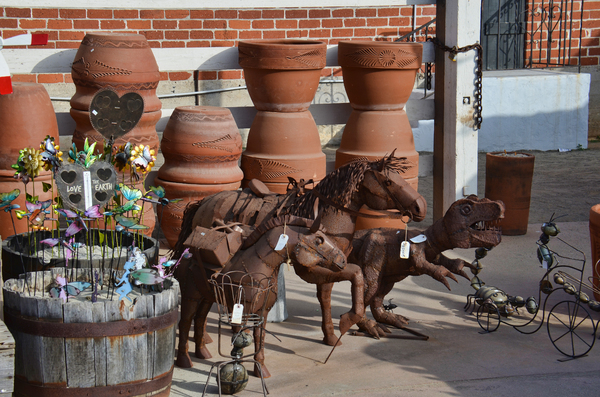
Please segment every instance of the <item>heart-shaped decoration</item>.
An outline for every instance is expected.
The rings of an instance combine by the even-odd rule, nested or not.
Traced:
[[[111,90],[102,90],[95,94],[91,102],[89,111],[91,123],[94,129],[108,139],[112,136],[116,139],[124,135],[135,127],[143,115],[144,107],[143,98],[138,94],[134,92],[127,93],[120,97],[117,93]]]
[[[65,206],[83,212],[93,206],[98,204],[102,206],[106,204],[114,194],[117,178],[115,170],[111,164],[103,161],[96,161],[87,169],[78,164],[72,163],[63,163],[55,178],[58,190]]]

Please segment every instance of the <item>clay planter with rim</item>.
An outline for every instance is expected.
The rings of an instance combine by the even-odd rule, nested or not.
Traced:
[[[591,256],[591,261],[593,272],[593,284],[595,288],[593,292],[594,296],[597,301],[600,301],[600,277],[600,265],[597,266],[597,263],[600,259],[600,203],[590,208],[589,224],[592,258]]]
[[[0,193],[8,192],[18,188],[21,192],[19,197],[12,202],[25,210],[26,192],[38,196],[41,202],[52,198],[52,191],[44,193],[42,183],[51,183],[51,171],[41,171],[39,176],[26,186],[19,180],[14,179],[15,170],[10,167],[16,163],[21,149],[28,147],[39,149],[41,143],[47,135],[55,138],[55,143],[59,143],[59,135],[55,112],[49,96],[42,84],[33,83],[13,82],[13,94],[0,95],[0,118],[2,125],[0,156]],[[15,220],[15,229],[12,223],[10,213],[0,210],[0,234],[3,239],[17,233],[22,233],[28,231],[27,220]]]
[[[237,190],[244,175],[238,164],[242,150],[242,139],[230,110],[222,107],[204,106],[182,106],[175,109],[168,122],[162,137],[161,147],[165,160],[153,184],[164,187],[166,199],[182,199],[182,201],[171,203],[163,207],[158,206],[157,210],[163,233],[172,248],[179,237],[184,210],[187,204],[213,194],[226,190]]]
[[[93,128],[90,119],[90,105],[95,95],[100,91],[108,89],[113,91],[120,97],[127,93],[134,92],[140,95],[143,101],[143,114],[134,128],[115,140],[115,145],[120,146],[128,142],[135,146],[142,144],[148,146],[157,153],[159,148],[159,141],[155,126],[161,117],[161,103],[156,93],[160,76],[159,69],[151,49],[144,35],[128,33],[94,32],[86,34],[79,47],[72,65],[72,77],[76,87],[76,92],[71,99],[71,115],[76,122],[76,126],[72,140],[81,151],[86,137],[90,144],[94,142],[103,142],[108,139]],[[151,227],[144,232],[147,236],[152,234],[155,214],[152,206],[144,205],[146,224]]]
[[[156,210],[161,229],[168,242],[170,247],[174,247],[178,239],[185,209],[188,204],[202,199],[208,196],[227,190],[237,190],[240,186],[240,181],[227,184],[201,184],[181,183],[163,180],[157,177],[154,181],[155,186],[162,186],[165,190],[165,197],[169,199],[183,199],[180,201],[170,203],[163,207],[159,204]]]
[[[415,189],[418,184],[418,154],[415,149],[412,131],[404,107],[409,98],[413,88],[416,75],[422,61],[422,45],[418,43],[407,43],[364,41],[340,41],[338,45],[338,60],[343,72],[345,88],[353,110],[343,133],[339,149],[336,152],[336,168],[354,160],[363,158],[374,160],[390,154],[396,148],[396,156],[404,156],[416,164],[404,177]]]
[[[256,109],[264,111],[285,112],[295,112],[307,110],[314,97],[319,84],[320,72],[325,66],[327,46],[324,42],[311,40],[277,39],[275,40],[264,40],[240,41],[238,46],[240,66],[244,69],[244,77],[248,87],[248,91]]]
[[[163,180],[191,184],[229,184],[242,181],[243,173],[238,165],[242,150],[242,139],[229,108],[206,106],[182,106],[175,109],[165,128],[161,143],[161,148],[165,161],[158,172],[158,177]]]
[[[501,200],[505,206],[504,218],[500,220],[499,225],[502,229],[502,235],[522,235],[527,233],[532,182],[533,177],[535,156],[531,154],[518,152],[514,153],[495,152],[486,154],[486,164],[485,197],[494,200]]]
[[[258,40],[254,41],[239,41],[239,64],[244,70],[244,75],[250,96],[258,112],[248,134],[247,148],[242,155],[242,168],[244,175],[242,186],[246,186],[254,177],[265,183],[274,192],[285,193],[288,181],[286,177],[318,181],[325,176],[326,159],[321,149],[319,134],[314,120],[308,110],[319,84],[320,72],[325,65],[327,45],[323,42],[306,40]]]

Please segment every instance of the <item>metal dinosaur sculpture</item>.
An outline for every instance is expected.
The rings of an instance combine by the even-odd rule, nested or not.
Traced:
[[[284,212],[297,218],[318,218],[312,225],[298,232],[298,236],[315,231],[314,223],[319,225],[327,240],[323,240],[345,255],[349,252],[359,209],[365,204],[375,210],[397,209],[419,222],[426,216],[426,202],[399,174],[413,165],[404,158],[397,158],[392,155],[378,161],[358,161],[348,164],[329,174],[313,189],[298,197]],[[314,262],[294,246],[301,240],[289,238],[288,245],[293,254],[289,257],[297,274],[305,281],[317,284],[317,294],[322,307],[329,307],[331,296],[321,292],[332,289],[327,287],[337,281],[350,280],[352,284],[353,308],[341,317],[339,328],[341,335],[364,316],[362,271],[358,267],[348,262],[342,269],[331,259],[337,255],[335,250],[329,250],[330,257]],[[179,266],[180,272],[176,275],[182,284],[182,301],[178,351],[176,365],[186,367],[192,366],[187,351],[187,338],[193,318],[195,322],[196,357],[203,358],[211,357],[205,345],[205,331],[206,317],[215,298],[209,289],[204,290],[205,281],[213,270],[197,262],[186,266]],[[234,196],[229,192],[228,204],[223,202],[217,206],[210,204],[219,200],[213,195],[186,210],[178,243],[174,250],[176,255],[184,247],[183,243],[197,226],[209,228],[220,218],[225,220],[234,219],[242,207],[249,203],[237,203],[239,196]],[[273,239],[282,233],[281,226],[277,226],[261,236],[252,247],[245,243],[243,249],[237,252],[222,271],[243,270],[250,273],[276,274],[274,269],[263,259],[275,252]],[[261,364],[263,377],[271,376],[264,363],[264,355],[262,351],[255,351],[255,359]],[[325,324],[329,327],[332,340],[337,341],[332,324]],[[260,216],[245,215],[246,219],[254,221]],[[317,243],[309,242],[306,246],[314,248]],[[279,257],[275,261],[279,265],[284,257]],[[280,210],[273,210],[271,217]],[[255,346],[259,346],[259,340],[255,340]],[[257,209],[261,205],[253,204]]]
[[[390,331],[385,325],[403,328],[408,324],[408,318],[385,310],[383,303],[385,297],[397,283],[409,276],[429,275],[450,289],[447,278],[457,281],[455,274],[470,279],[463,269],[475,267],[461,259],[450,259],[443,255],[444,251],[456,248],[466,249],[476,247],[492,248],[501,242],[501,232],[496,223],[504,214],[504,204],[500,201],[493,201],[472,195],[452,204],[443,217],[424,231],[409,230],[407,238],[418,242],[410,242],[410,253],[408,259],[400,259],[400,247],[405,238],[405,230],[385,228],[356,231],[354,236],[352,253],[348,256],[348,261],[359,265],[363,271],[365,282],[364,304],[370,307],[374,320],[363,317],[357,324],[360,330],[376,338],[383,336]]]

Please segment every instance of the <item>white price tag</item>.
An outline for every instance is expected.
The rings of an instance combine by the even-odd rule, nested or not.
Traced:
[[[401,243],[400,252],[400,258],[403,259],[408,259],[410,254],[410,244],[408,241],[404,241]]]
[[[290,237],[286,234],[281,234],[275,248],[273,249],[276,251],[282,250],[286,245],[289,238]]]
[[[427,240],[427,238],[424,234],[420,234],[410,239],[411,242],[415,243],[419,243],[423,242]]]
[[[541,266],[542,264],[542,268],[546,270],[548,269],[548,264],[546,260],[543,260]]]
[[[234,324],[240,324],[242,323],[243,309],[243,305],[241,304],[235,304],[233,308],[231,319],[231,323]]]
[[[93,205],[92,198],[92,192],[91,175],[90,171],[84,171],[83,173],[84,191],[85,209],[89,208]]]

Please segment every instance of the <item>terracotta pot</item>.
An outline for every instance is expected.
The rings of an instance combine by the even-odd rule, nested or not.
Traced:
[[[160,77],[159,69],[151,49],[144,35],[128,33],[94,32],[86,34],[82,41],[76,54],[72,66],[72,77],[76,87],[76,92],[71,101],[71,108],[87,111],[92,98],[99,90],[109,88],[115,91],[120,96],[128,92],[138,92],[144,100],[144,108],[146,112],[159,111],[162,105],[156,94],[156,90]]]
[[[336,151],[335,168],[339,167],[357,159],[377,160],[389,154],[395,149],[395,156],[408,158],[415,165],[402,176],[416,190],[418,186],[418,172],[419,156],[415,149],[413,134],[405,111],[361,111],[355,110],[351,113],[348,123],[344,129],[340,146]]]
[[[245,177],[242,185],[246,186],[251,179],[256,178],[265,183],[273,192],[284,193],[288,183],[288,176],[301,179],[318,181],[324,177],[326,170],[326,161],[321,149],[320,140],[317,127],[308,109],[318,87],[321,69],[325,66],[326,52],[326,44],[322,42],[303,40],[262,40],[258,41],[241,41],[239,45],[239,62],[243,69],[249,92],[255,106],[259,111],[249,131],[246,151],[242,154],[242,167]]]
[[[227,108],[207,106],[182,106],[175,109],[168,122],[162,137],[161,148],[165,161],[158,172],[158,177],[163,180],[189,184],[224,184],[239,183],[243,177],[243,173],[238,164],[242,150],[242,141],[241,136],[231,113]]]
[[[356,226],[355,230],[371,229],[380,228],[394,228],[403,231],[406,224],[401,219],[391,218],[386,218],[378,219],[363,217],[357,217]],[[363,213],[372,214],[377,214],[379,213],[371,209],[367,206],[363,205],[359,212]],[[396,210],[388,210],[391,212],[399,212]]]
[[[156,209],[161,229],[170,246],[174,247],[178,239],[181,228],[184,210],[189,203],[197,201],[203,198],[222,191],[229,190],[237,190],[240,186],[240,181],[226,184],[197,184],[181,183],[163,180],[157,177],[153,183],[157,186],[162,186],[165,190],[165,197],[169,199],[182,199],[182,201],[171,203],[165,206],[160,206]]]
[[[156,125],[162,115],[161,110],[152,112],[144,112],[136,127],[121,137],[115,140],[115,146],[125,145],[128,141],[133,145],[139,145],[141,144],[149,146],[157,152],[159,147],[160,143],[156,130]],[[94,142],[103,142],[107,139],[94,129],[90,121],[90,116],[88,111],[83,111],[71,108],[70,113],[76,124],[72,140],[76,145],[79,150],[82,150],[86,137],[90,144]]]
[[[320,72],[325,66],[327,48],[325,42],[304,40],[258,40],[256,41],[240,41],[238,46],[239,54],[239,64],[244,70],[244,76],[248,87],[248,91],[255,107],[259,110],[269,111],[292,112],[307,110],[314,97],[319,84]]]
[[[485,197],[494,200],[501,200],[505,205],[505,216],[499,223],[503,235],[521,235],[526,234],[527,230],[535,156],[527,153],[515,153],[507,155],[503,152],[495,152],[486,154],[486,168]]]
[[[280,193],[285,193],[288,182],[288,176],[297,179],[312,179],[316,182],[320,181],[326,174],[326,156],[322,151],[317,128],[311,113],[307,111],[291,113],[258,111],[251,127],[248,137],[246,150],[243,152],[241,166],[244,172],[244,180],[242,184],[245,188],[251,179],[255,178],[261,180],[273,191]]]
[[[16,188],[20,189],[21,193],[14,203],[20,205],[21,209],[25,209],[25,202],[26,192],[39,196],[41,202],[52,198],[52,192],[44,193],[42,183],[51,183],[51,171],[43,171],[35,179],[34,183],[30,182],[25,189],[24,183],[13,178],[15,170],[10,167],[17,162],[20,150],[29,147],[38,149],[41,143],[47,135],[55,138],[55,142],[59,143],[59,133],[55,113],[48,93],[42,84],[14,82],[13,87],[13,93],[8,95],[0,95],[0,120],[2,120],[2,132],[0,138],[2,144],[0,148],[0,192],[9,192]],[[12,223],[10,213],[0,211],[0,234],[4,239],[16,233],[22,233],[28,231],[27,220],[15,220],[15,229]]]
[[[412,92],[416,75],[422,61],[422,43],[407,43],[364,41],[340,41],[338,45],[338,61],[342,68],[344,79],[344,86],[353,110],[343,133],[339,148],[336,153],[336,168],[359,158],[376,159],[388,155],[396,148],[396,156],[405,156],[415,163],[415,167],[407,177],[411,184],[416,187],[418,174],[418,154],[415,149],[413,134],[404,107]]]
[[[399,110],[403,109],[413,89],[416,74],[422,63],[422,44],[372,41],[340,41],[338,45],[338,63],[342,68],[345,88],[353,108],[360,110]]]
[[[600,204],[592,206],[590,210],[589,225],[592,257],[591,261],[593,272],[593,284],[595,288],[594,296],[597,301],[600,301],[600,292],[600,265],[596,265],[600,260]]]

